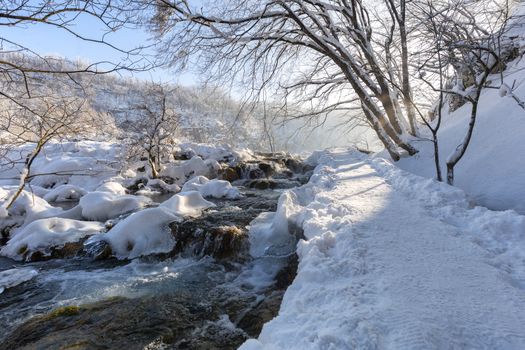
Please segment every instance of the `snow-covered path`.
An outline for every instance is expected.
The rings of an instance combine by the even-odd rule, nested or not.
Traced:
[[[299,244],[300,265],[297,277],[285,295],[279,316],[265,326],[258,340],[251,340],[244,344],[244,349],[525,349],[525,286],[523,280],[525,219],[513,212],[495,213],[479,208],[470,209],[461,191],[395,170],[392,166],[368,159],[352,152],[339,150],[324,154],[310,184],[296,191],[293,219],[303,226],[307,240]],[[498,241],[491,233],[501,234],[502,240]]]

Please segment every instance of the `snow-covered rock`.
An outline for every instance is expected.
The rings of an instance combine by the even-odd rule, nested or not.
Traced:
[[[175,215],[182,216],[198,216],[203,210],[207,208],[214,207],[215,204],[204,199],[200,193],[196,191],[190,191],[188,192],[180,193],[173,196],[169,199],[160,204],[159,207],[165,208]]]
[[[132,259],[140,256],[158,253],[163,253],[171,251],[174,247],[175,241],[168,224],[175,221],[180,220],[185,216],[198,216],[204,209],[215,206],[214,204],[205,200],[199,192],[193,191],[174,195],[168,200],[162,203],[157,208],[148,208],[132,214],[123,220],[119,222],[107,233],[93,238],[93,240],[106,240],[110,245],[114,255],[121,259]]]
[[[48,202],[59,202],[79,200],[81,197],[87,193],[85,190],[77,186],[71,185],[61,185],[44,194],[46,195],[42,198]]]
[[[0,254],[18,260],[22,260],[26,254],[38,251],[44,253],[44,255],[48,254],[51,247],[60,247],[69,242],[76,242],[86,236],[100,232],[104,228],[103,224],[96,222],[87,222],[61,218],[47,218],[35,221],[15,233],[4,247],[0,250]]]
[[[109,192],[99,192],[97,191],[88,193],[81,198],[79,204],[82,209],[82,216],[89,220],[105,221],[106,220],[117,217],[122,214],[128,213],[142,208],[151,202],[151,199],[143,196],[125,195],[120,195]]]
[[[198,156],[205,160],[212,159],[221,162],[226,162],[233,163],[253,159],[253,155],[251,151],[247,149],[234,149],[227,145],[216,145],[197,143],[193,143],[185,143],[179,144],[180,152],[187,156],[193,157]]]
[[[4,221],[0,222],[0,227],[5,227],[13,225],[18,226],[24,225],[32,222],[38,219],[59,215],[62,213],[62,209],[51,206],[47,201],[30,192],[23,190],[11,207],[7,211],[5,208],[7,201],[11,199],[17,189],[13,187],[7,190],[0,188],[0,207],[4,208],[4,214],[9,213],[9,218],[4,217]]]
[[[197,191],[205,197],[221,198],[236,199],[241,197],[240,191],[234,187],[227,181],[214,179],[210,180],[204,176],[198,176],[194,178],[187,181],[182,188],[182,192]]]
[[[147,188],[159,188],[164,191],[170,193],[175,193],[180,191],[181,187],[176,184],[169,184],[164,181],[160,179],[149,179],[147,183]]]
[[[121,221],[105,234],[93,239],[104,239],[111,245],[112,251],[115,256],[122,259],[125,258],[132,259],[144,255],[167,252],[171,251],[175,243],[168,224],[181,218],[164,206],[155,208],[149,208],[132,214],[125,219]]]
[[[254,257],[261,257],[266,255],[281,256],[288,254],[294,250],[294,246],[297,239],[296,235],[297,231],[296,216],[302,208],[299,202],[298,192],[290,191],[286,191],[280,196],[276,213],[267,212],[262,213],[254,220],[250,224],[249,238],[250,244],[250,254]]]
[[[167,167],[162,171],[161,175],[170,177],[174,179],[175,183],[181,186],[190,179],[197,176],[204,176],[210,178],[216,177],[220,166],[216,160],[212,159],[203,160],[200,156],[194,156],[189,160],[185,161],[178,165],[172,165]]]
[[[96,189],[95,191],[100,192],[107,192],[112,193],[118,195],[125,195],[126,191],[125,187],[121,184],[117,182],[111,181],[107,181],[109,182],[105,182]]]

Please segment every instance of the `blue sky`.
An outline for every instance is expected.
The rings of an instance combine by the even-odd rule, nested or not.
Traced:
[[[19,43],[42,55],[56,55],[75,60],[79,58],[92,62],[108,60],[114,62],[120,62],[124,55],[120,52],[105,45],[87,42],[76,37],[62,29],[43,24],[29,24],[24,26],[11,27],[1,26],[0,31],[0,37]],[[106,40],[121,49],[128,50],[138,46],[145,46],[151,44],[145,31],[134,29],[123,29],[106,36]],[[195,85],[197,82],[194,73],[176,74],[165,69],[157,69],[147,72],[133,73],[139,79],[178,83],[184,85]],[[81,17],[72,29],[77,32],[92,38],[100,38],[103,32],[98,23],[91,19]],[[151,49],[146,53],[153,54]]]

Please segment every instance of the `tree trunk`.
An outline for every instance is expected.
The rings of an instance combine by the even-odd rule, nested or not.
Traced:
[[[456,164],[451,164],[447,163],[447,184],[453,186],[454,182],[454,165]]]

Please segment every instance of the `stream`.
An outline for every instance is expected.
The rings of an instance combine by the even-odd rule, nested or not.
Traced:
[[[278,199],[284,188],[296,187],[308,179],[294,168],[294,174],[274,172],[269,176],[249,176],[235,180],[244,196],[237,200],[211,199],[218,206],[204,212],[202,216],[170,225],[177,244],[171,253],[148,256],[128,261],[108,257],[96,259],[85,251],[70,258],[24,263],[0,257],[0,271],[18,267],[38,270],[38,275],[29,281],[5,290],[0,296],[0,349],[235,349],[247,339],[258,336],[263,325],[277,314],[284,292],[295,276],[297,265],[294,241],[277,255],[253,258],[249,255],[248,226],[260,213],[276,211]],[[161,197],[154,200],[162,201],[167,198]]]

